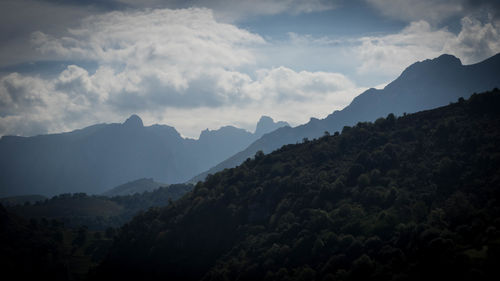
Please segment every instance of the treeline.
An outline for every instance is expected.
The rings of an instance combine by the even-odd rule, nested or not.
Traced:
[[[105,256],[115,234],[114,228],[109,228],[106,232],[90,231],[84,226],[74,229],[67,228],[59,220],[37,219],[25,219],[8,212],[0,203],[0,264],[2,264],[2,276],[10,280],[84,280],[90,268],[97,265]]]
[[[163,208],[154,208],[142,213],[122,227],[103,263],[91,274],[91,279],[150,280],[164,279],[175,280],[433,280],[498,280],[500,257],[500,112],[500,92],[496,89],[438,109],[397,117],[391,114],[372,123],[360,123],[312,141],[305,139],[302,144],[288,145],[268,155],[258,153],[238,167],[209,176],[205,182],[199,182],[191,193]]]
[[[89,270],[99,264],[106,255],[116,233],[116,228],[129,221],[132,217],[140,212],[152,207],[165,206],[192,189],[192,185],[176,184],[149,192],[137,193],[133,195],[109,197],[104,196],[88,195],[84,193],[63,194],[34,203],[28,203],[4,208],[0,203],[0,263],[3,269],[2,275],[21,280],[84,280]]]
[[[88,195],[84,193],[62,194],[42,201],[7,207],[8,210],[21,216],[26,218],[43,219],[56,219],[64,224],[67,228],[76,228],[85,226],[91,230],[104,230],[109,227],[117,228],[130,220],[135,215],[139,212],[152,207],[166,206],[171,200],[176,200],[192,189],[192,185],[186,184],[176,184],[165,187],[161,187],[155,190],[131,195],[109,197],[98,195]]]

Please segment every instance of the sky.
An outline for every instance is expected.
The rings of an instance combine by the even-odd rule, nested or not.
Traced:
[[[185,137],[197,138],[202,130],[231,125],[253,131],[260,116],[265,115],[288,122],[293,126],[305,123],[312,117],[321,118],[348,105],[352,99],[370,87],[380,88],[398,77],[402,70],[414,62],[434,58],[444,53],[455,55],[465,64],[477,63],[500,52],[500,1],[472,0],[289,0],[144,0],[1,0],[0,5],[0,121],[0,135],[28,136],[69,131],[98,123],[120,123],[133,113],[141,116],[145,125],[162,124],[173,126]]]

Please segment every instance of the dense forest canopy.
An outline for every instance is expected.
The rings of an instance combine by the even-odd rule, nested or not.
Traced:
[[[500,92],[496,89],[491,92],[472,95],[469,100],[460,99],[449,106],[400,117],[391,114],[372,123],[359,123],[352,127],[344,127],[341,133],[325,132],[325,136],[312,141],[304,139],[302,144],[287,145],[268,155],[259,153],[239,166],[210,176],[203,182],[197,183],[193,191],[166,207],[152,209],[136,217],[122,228],[104,262],[91,274],[92,279],[151,280],[161,279],[180,280],[415,280],[440,278],[450,280],[498,280],[500,256],[500,129]]]

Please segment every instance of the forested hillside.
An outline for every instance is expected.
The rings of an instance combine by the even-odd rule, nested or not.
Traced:
[[[90,268],[96,265],[103,258],[112,242],[114,230],[110,229],[105,232],[98,232],[90,231],[85,227],[80,227],[76,229],[68,229],[59,220],[35,219],[26,220],[7,211],[4,207],[0,204],[0,261],[2,265],[2,275],[4,280],[84,280]]]
[[[500,91],[494,90],[444,107],[397,118],[391,114],[372,123],[359,123],[352,127],[344,127],[341,133],[331,132],[316,140],[304,139],[302,144],[287,145],[268,155],[257,153],[254,159],[248,159],[240,166],[209,176],[205,182],[199,182],[192,192],[167,207],[152,209],[136,217],[122,228],[107,257],[90,278],[104,280],[405,280],[498,280],[500,256],[500,107]]]

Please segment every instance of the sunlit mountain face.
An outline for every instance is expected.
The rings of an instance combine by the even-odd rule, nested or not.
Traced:
[[[465,64],[473,64],[500,52],[499,1],[443,0],[405,1],[388,0],[242,1],[216,0],[170,1],[153,0],[143,1],[115,0],[98,1],[6,0],[0,3],[0,135],[28,136],[69,131],[98,123],[120,123],[132,114],[140,114],[146,126],[157,123],[174,126],[182,136],[197,138],[202,130],[229,125],[251,130],[260,116],[267,115],[295,126],[307,122],[310,117],[324,118],[334,110],[342,109],[356,96],[371,86],[381,88],[399,75],[401,71],[414,62],[437,57],[444,53],[454,55]]]

